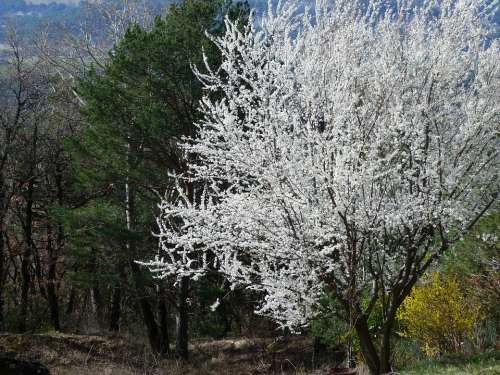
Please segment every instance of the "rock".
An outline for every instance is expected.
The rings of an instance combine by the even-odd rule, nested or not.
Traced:
[[[50,375],[49,370],[45,366],[38,362],[34,361],[27,361],[4,357],[0,357],[0,375]]]

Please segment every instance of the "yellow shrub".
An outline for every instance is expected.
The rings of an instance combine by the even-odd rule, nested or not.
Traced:
[[[443,278],[439,273],[435,273],[431,278],[430,282],[424,285],[415,287],[398,312],[398,317],[405,327],[403,336],[415,339],[421,343],[426,354],[430,356],[435,356],[447,352],[458,352],[467,338],[471,338],[475,326],[479,321],[481,316],[479,307],[467,301],[455,277]]]

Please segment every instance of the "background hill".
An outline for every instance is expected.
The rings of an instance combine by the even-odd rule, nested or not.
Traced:
[[[16,31],[26,35],[29,35],[42,26],[51,25],[54,31],[53,36],[57,37],[58,33],[55,26],[63,27],[66,30],[71,30],[76,33],[80,32],[80,27],[83,19],[95,19],[99,18],[97,14],[92,14],[94,8],[90,5],[92,1],[84,0],[74,4],[72,1],[65,2],[54,2],[37,4],[23,0],[2,0],[0,3],[0,44],[5,41],[6,34],[11,26],[15,26]],[[160,14],[162,10],[171,3],[177,0],[146,0],[148,6],[154,14]],[[256,10],[257,15],[261,14],[267,9],[268,0],[248,0],[249,5]],[[499,35],[500,25],[500,12],[497,12],[495,18],[495,24],[498,25],[496,34]],[[304,0],[304,3],[314,3],[310,0]],[[122,0],[110,0],[118,3]],[[278,0],[272,0],[276,4]]]
[[[14,27],[18,33],[28,36],[37,30],[41,27],[51,27],[53,37],[57,38],[59,29],[70,30],[75,33],[80,32],[82,22],[86,19],[98,20],[99,16],[95,12],[95,8],[91,6],[91,2],[86,0],[78,3],[79,4],[53,2],[45,4],[36,4],[28,2],[24,0],[2,0],[0,3],[0,43],[4,42],[9,29]],[[147,0],[147,4],[153,13],[160,14],[163,8],[175,0]],[[120,4],[121,0],[110,0],[116,2]]]

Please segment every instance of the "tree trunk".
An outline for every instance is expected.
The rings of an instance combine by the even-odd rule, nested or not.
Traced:
[[[188,359],[188,304],[189,278],[184,276],[180,281],[179,289],[178,308],[177,328],[176,347],[176,355],[180,358],[187,361]]]
[[[0,169],[0,332],[3,332],[5,329],[4,312],[3,310],[4,306],[4,284],[5,254],[5,244],[4,240],[5,222],[4,223],[7,210],[5,184],[4,177],[2,172]]]
[[[99,280],[96,275],[98,274],[97,257],[97,252],[95,248],[91,248],[91,257],[88,270],[92,278],[92,282],[90,291],[91,303],[91,310],[95,317],[95,321],[97,322],[98,330],[101,331],[103,324],[103,318],[104,312],[103,305],[103,301],[100,289],[100,285]]]
[[[95,317],[95,322],[97,322],[97,328],[100,334],[103,324],[103,308],[102,297],[100,292],[99,285],[97,281],[95,281],[90,291],[90,293],[92,308],[91,310]]]
[[[390,339],[390,331],[383,330],[381,341],[380,358],[380,373],[383,374],[390,373],[391,371],[391,365],[390,356],[391,352]]]
[[[73,315],[76,296],[75,288],[72,286],[71,288],[67,306],[66,309],[66,315],[68,316]]]
[[[50,312],[52,322],[54,330],[60,331],[59,312],[58,300],[56,290],[56,274],[57,258],[55,254],[55,250],[52,245],[52,226],[48,223],[47,230],[47,244],[48,264],[47,293]]]
[[[47,289],[48,299],[52,323],[56,332],[61,330],[60,326],[59,307],[56,284],[57,286],[57,267],[58,255],[63,247],[64,237],[63,225],[59,222],[57,225],[57,231],[55,249],[52,245],[52,228],[50,220],[53,219],[49,217],[49,220],[47,232],[48,243],[47,247],[48,259],[48,284]],[[57,166],[56,183],[57,191],[56,195],[58,206],[62,208],[63,202],[62,172],[59,164]]]
[[[136,250],[135,241],[131,236],[131,235],[135,228],[134,218],[135,218],[134,192],[129,183],[127,182],[125,186],[125,208],[127,228],[129,232],[129,236],[126,241],[126,245],[129,264],[132,272],[135,287],[136,297],[138,300],[142,312],[144,323],[147,329],[148,337],[152,351],[158,354],[161,354],[160,337],[153,310],[148,300],[142,272],[139,266],[136,262]]]
[[[112,332],[117,332],[119,331],[121,312],[121,285],[117,285],[113,290],[111,307],[110,312],[110,323],[109,330]]]
[[[121,313],[121,301],[122,295],[121,297],[122,286],[119,284],[114,287],[112,296],[112,300],[110,312],[110,323],[109,330],[112,332],[119,332]]]
[[[144,323],[146,326],[149,340],[151,348],[154,353],[161,354],[160,337],[158,331],[158,327],[156,323],[153,311],[147,297],[144,282],[143,276],[140,268],[133,258],[130,262],[130,266],[132,270],[133,275],[135,284],[136,294],[142,312]]]
[[[231,332],[232,324],[232,319],[229,315],[230,308],[226,303],[224,297],[229,291],[229,282],[224,279],[222,287],[221,292],[218,297],[220,303],[217,309],[217,312],[222,323],[224,328],[222,333],[221,338],[227,337],[227,335]]]
[[[24,333],[26,330],[26,325],[30,284],[31,281],[30,276],[29,268],[33,254],[32,244],[33,245],[32,232],[33,208],[34,178],[29,178],[26,200],[26,215],[24,232],[25,230],[25,243],[24,250],[21,261],[21,276],[22,280],[21,287],[21,293],[19,331]]]
[[[42,271],[41,261],[41,257],[39,252],[36,246],[32,246],[32,258],[35,269],[36,282],[38,282],[38,286],[40,294],[44,299],[48,300],[48,297],[45,285],[47,280],[46,280],[45,276]],[[34,285],[35,287],[35,278],[33,278],[33,290],[35,290]],[[31,235],[32,239],[33,241],[33,237]]]
[[[170,351],[170,343],[168,331],[168,313],[164,286],[162,281],[160,279],[158,287],[158,314],[159,318],[160,338],[160,347],[162,355],[168,355]]]
[[[4,251],[5,244],[4,243],[3,224],[3,220],[0,215],[0,332],[5,331],[4,313],[4,294],[3,296],[4,287],[3,283],[4,277],[4,262],[5,258]],[[1,197],[0,195],[0,205],[1,203]],[[0,188],[1,190],[1,185]]]
[[[21,285],[21,302],[19,330],[21,332],[26,332],[26,325],[29,299],[30,281],[30,272],[29,268],[34,254],[33,244],[33,208],[34,200],[35,178],[37,158],[38,126],[35,123],[33,131],[33,135],[31,149],[31,163],[28,178],[28,186],[25,198],[26,202],[25,221],[24,225],[25,243],[21,261],[21,276],[22,280]]]
[[[383,374],[389,373],[392,371],[391,356],[391,344],[390,340],[393,326],[394,324],[396,312],[396,308],[391,308],[388,313],[386,320],[382,328],[382,333],[380,349],[380,372]]]
[[[377,375],[381,374],[380,369],[380,360],[370,334],[365,314],[360,314],[357,318],[355,324],[355,328],[358,335],[360,342],[361,351],[365,362],[369,369],[371,375]]]
[[[119,260],[116,271],[119,276],[119,283],[114,287],[113,291],[111,308],[110,319],[110,326],[109,328],[111,332],[118,332],[120,327],[121,311],[122,290],[125,283],[125,278],[124,263],[120,260]]]

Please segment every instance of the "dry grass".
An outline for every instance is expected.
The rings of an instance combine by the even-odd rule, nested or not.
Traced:
[[[209,341],[196,341],[191,344],[191,360],[187,365],[175,360],[160,359],[152,355],[145,343],[133,342],[122,337],[87,336],[53,333],[34,335],[0,335],[0,349],[13,353],[19,358],[37,360],[45,364],[54,375],[88,375],[92,374],[105,375],[134,375],[138,374],[153,375],[264,375],[272,374],[281,375],[303,375],[308,374],[305,369],[307,363],[311,361],[312,349],[312,341],[301,338],[293,338],[282,342],[269,339],[244,339]],[[319,375],[326,374],[327,370],[322,370]]]
[[[51,333],[38,335],[0,335],[0,351],[12,352],[17,358],[36,360],[40,361],[50,369],[52,375],[331,375],[333,363],[324,360],[320,369],[310,370],[312,346],[311,341],[303,338],[295,338],[284,341],[274,341],[270,339],[244,339],[209,341],[196,341],[191,344],[191,359],[188,365],[172,359],[160,359],[150,354],[147,344],[120,337],[82,336]],[[401,371],[402,375],[432,375],[436,374],[491,375],[500,374],[500,362],[499,351],[465,359],[454,358],[439,362],[426,362]],[[368,371],[361,366],[358,370],[358,375],[368,375]],[[328,360],[334,359],[330,352]]]
[[[198,366],[192,365],[184,365],[170,361],[162,363],[158,368],[141,369],[126,367],[108,363],[94,364],[86,366],[55,367],[51,369],[51,374],[56,375],[137,375],[141,374],[152,375],[272,375],[327,375],[329,371],[325,368],[311,372],[300,366],[296,369],[285,371],[270,371],[266,363],[258,364],[241,363],[238,365],[214,365],[210,363],[204,363]]]

